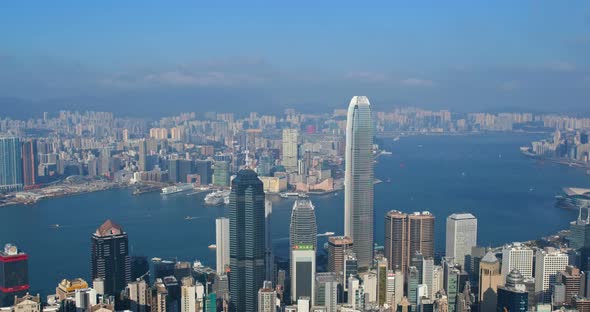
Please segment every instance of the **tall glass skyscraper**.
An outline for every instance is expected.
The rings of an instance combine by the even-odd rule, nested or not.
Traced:
[[[100,278],[104,279],[104,288],[105,294],[112,295],[117,295],[120,291],[124,289],[131,279],[131,265],[128,250],[129,249],[127,233],[123,231],[122,227],[108,219],[92,235],[91,240],[92,244],[91,249],[91,261],[92,265],[91,269],[92,279]]]
[[[255,172],[249,169],[244,169],[239,171],[237,175],[232,182],[229,207],[230,231],[230,311],[257,311],[258,291],[263,285],[265,274],[265,197],[263,189],[263,184]]]
[[[299,199],[295,201],[292,211],[290,227],[290,245],[292,250],[294,245],[312,245],[315,251],[317,248],[317,227],[314,207],[310,199]]]
[[[373,188],[373,158],[372,154],[373,136],[373,126],[371,108],[368,98],[364,96],[353,96],[348,109],[346,135],[345,170],[345,235],[352,238],[354,243],[353,249],[356,254],[360,268],[367,268],[371,266],[373,257],[374,225]]]
[[[291,216],[290,232],[291,262],[291,293],[293,302],[295,302],[301,297],[310,297],[313,306],[315,300],[314,294],[315,288],[315,263],[317,243],[317,228],[314,207],[310,199],[297,199],[294,204]]]
[[[21,190],[23,186],[23,181],[22,160],[21,153],[22,151],[20,141],[17,137],[0,137],[0,191],[14,191]]]

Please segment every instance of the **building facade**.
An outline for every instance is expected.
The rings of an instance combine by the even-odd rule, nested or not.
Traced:
[[[108,219],[91,235],[91,275],[92,279],[101,278],[104,280],[105,290],[105,294],[112,295],[116,295],[125,288],[127,284],[131,279],[131,270],[130,259],[128,249],[128,238],[127,233],[123,231],[122,227]]]
[[[453,258],[455,263],[459,265],[463,268],[465,267],[465,257],[470,254],[472,247],[477,246],[477,219],[471,213],[458,213],[448,216],[446,224],[446,249],[445,256],[448,258]]]

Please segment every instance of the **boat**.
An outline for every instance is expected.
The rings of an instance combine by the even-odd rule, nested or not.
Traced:
[[[230,190],[221,190],[219,191],[213,192],[206,195],[204,199],[206,205],[210,206],[214,206],[225,205],[229,204],[229,200]]]
[[[330,236],[332,236],[336,233],[334,232],[329,232],[328,230],[328,232],[317,234],[317,237]]]
[[[192,184],[179,184],[181,185],[176,185],[162,188],[161,191],[163,192],[160,194],[164,195],[168,195],[186,191],[193,190],[194,188]]]
[[[52,223],[51,228],[58,229],[60,228],[60,224],[53,224]]]
[[[383,150],[382,152],[381,150],[381,154],[384,155],[392,155],[392,152]]]
[[[395,142],[400,140],[400,137],[398,136],[394,138],[393,141]]]
[[[216,244],[212,244],[207,247],[210,249],[216,249]]]
[[[300,193],[294,192],[283,192],[285,193],[280,193],[280,197],[284,198],[295,197],[299,197],[300,195]]]
[[[187,216],[186,215],[185,220],[192,220],[197,218],[195,217],[191,216]]]

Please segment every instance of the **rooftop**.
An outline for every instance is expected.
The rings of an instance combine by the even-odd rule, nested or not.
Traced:
[[[460,220],[472,219],[476,219],[476,218],[473,214],[469,213],[454,213],[449,216],[449,219]]]
[[[124,232],[121,226],[113,222],[112,220],[108,219],[96,230],[95,235],[100,237],[104,236],[117,235],[124,234]]]

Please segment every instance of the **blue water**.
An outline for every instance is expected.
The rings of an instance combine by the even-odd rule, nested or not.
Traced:
[[[479,244],[492,246],[514,241],[534,239],[564,229],[577,214],[573,211],[562,210],[554,207],[554,198],[564,186],[590,187],[590,178],[582,170],[548,162],[542,163],[520,155],[519,147],[541,136],[522,134],[487,134],[474,136],[408,137],[397,142],[387,141],[385,146],[393,155],[380,157],[376,166],[376,176],[382,180],[391,179],[391,183],[382,183],[375,186],[375,233],[378,244],[383,242],[383,217],[388,210],[394,209],[403,211],[428,210],[436,216],[436,251],[444,250],[444,226],[446,216],[454,212],[470,211],[479,218]],[[227,213],[224,207],[203,207],[203,194],[196,195],[176,194],[164,197],[157,193],[134,196],[127,190],[111,190],[45,201],[32,206],[15,206],[0,208],[0,243],[11,242],[17,244],[30,255],[29,267],[32,292],[52,293],[60,279],[81,277],[89,281],[90,261],[90,235],[105,219],[110,218],[122,225],[128,233],[132,254],[192,261],[198,259],[209,265],[215,265],[215,252],[207,248],[215,239],[214,219]],[[343,231],[343,192],[336,195],[313,197],[318,221],[318,232],[332,231],[338,233]],[[276,254],[286,257],[290,213],[292,201],[274,198],[273,226]],[[57,223],[62,226],[57,230],[50,227]],[[192,220],[183,220],[187,216],[197,217]]]

